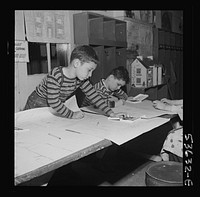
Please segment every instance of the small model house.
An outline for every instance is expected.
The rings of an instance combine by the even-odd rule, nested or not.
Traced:
[[[145,58],[139,59],[141,58],[137,58],[132,62],[131,67],[131,85],[135,86],[136,87],[150,87],[154,85],[157,85],[157,63],[153,60],[149,58]]]

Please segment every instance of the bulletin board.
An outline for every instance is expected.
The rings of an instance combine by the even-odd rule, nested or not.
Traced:
[[[70,37],[69,33],[70,35],[69,29],[70,31],[68,12],[64,11],[57,11],[37,10],[34,10],[30,11],[24,11],[25,23],[26,32],[27,40],[31,42],[36,42],[57,43],[69,43]]]

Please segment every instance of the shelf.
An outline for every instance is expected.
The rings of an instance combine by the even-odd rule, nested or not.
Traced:
[[[94,38],[90,37],[89,40],[89,44],[94,45],[99,45],[108,46],[123,47],[127,47],[127,43],[126,42],[118,41],[109,40],[101,39]]]
[[[120,19],[124,21],[128,21],[141,24],[146,25],[153,27],[154,25],[154,23],[149,23],[138,19],[134,19],[129,17],[121,16],[122,17],[117,17]]]
[[[88,12],[85,12],[76,14],[73,15],[74,19],[74,38],[75,44],[79,44],[98,45],[108,46],[123,47],[127,47],[126,36],[126,22],[118,20],[114,18],[109,17],[94,13]]]

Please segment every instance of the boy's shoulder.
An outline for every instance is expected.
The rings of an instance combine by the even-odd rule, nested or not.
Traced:
[[[54,67],[50,72],[49,74],[52,75],[56,75],[57,73],[61,73],[62,71],[62,67],[60,66],[56,67]]]
[[[101,79],[101,80],[95,83],[94,86],[94,87],[99,89],[100,88],[104,87],[105,85],[103,81],[105,79]]]

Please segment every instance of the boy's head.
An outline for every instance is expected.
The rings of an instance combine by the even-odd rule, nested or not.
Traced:
[[[80,63],[85,63],[85,62],[89,63],[90,62],[95,62],[93,63],[98,64],[99,60],[97,55],[96,54],[95,50],[90,46],[86,45],[81,45],[83,46],[78,46],[75,48],[74,49],[71,54],[70,58],[70,62],[71,64],[74,59],[78,59],[82,62]]]
[[[70,64],[74,66],[76,75],[76,77],[80,79],[80,80],[84,80],[92,76],[92,72],[95,70],[97,65],[99,61],[95,51],[92,47],[87,45],[82,45],[84,46],[79,46],[74,49],[71,54],[70,59]]]
[[[122,66],[118,66],[120,67],[115,68],[112,70],[107,78],[108,84],[108,88],[112,91],[114,91],[121,88],[122,86],[126,85],[129,81],[129,74],[126,68]]]

